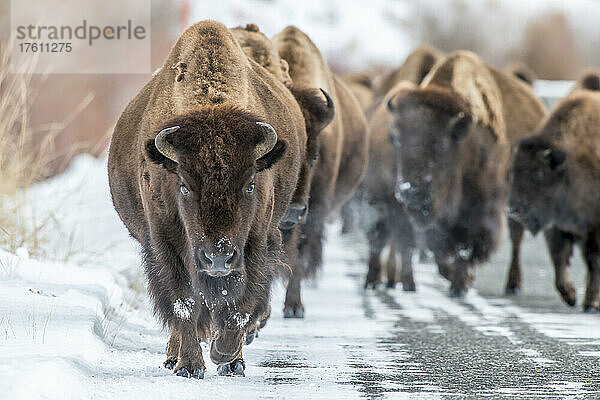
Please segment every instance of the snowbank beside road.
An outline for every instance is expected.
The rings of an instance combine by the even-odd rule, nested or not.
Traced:
[[[10,399],[77,399],[88,398],[166,399],[177,393],[178,398],[191,399],[207,393],[224,398],[255,398],[265,395],[284,398],[359,398],[355,373],[391,369],[393,362],[392,354],[378,354],[378,341],[388,336],[393,321],[384,317],[378,322],[363,315],[357,282],[346,274],[348,252],[336,246],[326,257],[327,269],[318,289],[309,287],[304,291],[307,316],[304,321],[289,321],[282,318],[283,288],[277,284],[273,296],[273,316],[254,343],[244,350],[247,362],[246,378],[239,379],[216,376],[216,369],[205,352],[208,370],[204,382],[178,377],[162,367],[168,335],[156,320],[144,288],[137,246],[128,236],[110,201],[106,171],[106,161],[80,155],[65,173],[32,188],[27,194],[29,212],[39,215],[52,214],[56,220],[51,232],[44,232],[46,240],[40,244],[44,259],[33,259],[23,247],[14,255],[0,250],[0,393]]]

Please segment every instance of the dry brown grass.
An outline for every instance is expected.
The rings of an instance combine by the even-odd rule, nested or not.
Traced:
[[[25,214],[26,206],[27,188],[46,175],[46,169],[49,164],[53,146],[53,139],[58,131],[57,126],[47,130],[41,141],[29,123],[30,119],[29,111],[31,102],[35,94],[30,92],[31,73],[13,74],[9,72],[10,51],[5,51],[0,54],[0,247],[14,252],[18,247],[25,247],[34,254],[40,249],[40,243],[44,240],[42,232],[55,221],[51,215],[36,215],[29,212]],[[32,58],[28,60],[27,71],[33,71],[36,60]],[[11,49],[11,43],[3,44],[2,48]]]

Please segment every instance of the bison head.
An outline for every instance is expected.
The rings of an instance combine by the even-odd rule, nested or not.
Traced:
[[[161,194],[153,194],[169,205],[174,226],[170,229],[183,229],[182,258],[193,281],[225,279],[234,283],[244,281],[245,268],[244,253],[254,231],[266,231],[272,211],[273,193],[273,184],[270,177],[261,173],[280,159],[286,150],[286,142],[278,138],[273,127],[252,114],[239,109],[223,105],[200,109],[172,119],[165,124],[155,138],[147,141],[146,152],[149,159],[168,171],[160,185]],[[260,239],[254,238],[255,244],[260,246]]]
[[[568,210],[570,205],[566,198],[566,194],[570,191],[566,166],[566,153],[560,149],[539,138],[529,138],[523,140],[519,143],[512,167],[512,181],[508,212],[509,216],[520,221],[535,235],[541,230],[550,225],[566,213],[571,214]]]
[[[390,129],[390,138],[396,149],[397,170],[396,199],[405,206],[412,220],[420,227],[427,227],[440,217],[445,217],[455,213],[461,186],[460,163],[461,157],[460,150],[463,139],[472,127],[471,118],[467,107],[456,100],[446,91],[427,89],[401,90],[387,102],[388,110],[394,115],[393,123]]]
[[[333,119],[335,112],[334,102],[328,93],[322,89],[318,90],[313,88],[308,88],[296,85],[287,85],[294,96],[302,111],[305,122],[307,138],[305,157],[302,164],[298,182],[292,201],[280,223],[280,229],[285,230],[289,230],[300,224],[304,223],[308,210],[308,200],[313,169],[319,154],[319,135],[322,130],[326,128]]]

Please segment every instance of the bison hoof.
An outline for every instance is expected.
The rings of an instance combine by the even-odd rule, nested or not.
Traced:
[[[520,287],[506,287],[505,291],[505,295],[508,296],[517,296],[519,295],[521,291]]]
[[[187,378],[202,379],[204,378],[204,370],[200,368],[194,368],[192,372],[190,373],[188,369],[184,367],[181,368],[174,373],[178,376],[179,376]]]
[[[365,289],[376,289],[379,284],[379,282],[377,281],[371,281],[367,280],[364,285]]]
[[[304,318],[304,311],[303,307],[286,307],[284,310],[284,318]]]
[[[262,321],[261,321],[259,325],[259,329],[263,329],[266,325],[268,320],[266,319]],[[257,336],[258,338],[258,335]]]
[[[449,294],[450,297],[453,298],[464,298],[466,295],[466,289],[462,289],[451,288]]]
[[[386,287],[389,289],[394,289],[396,285],[396,282],[392,280],[388,280],[386,284]]]
[[[176,364],[177,363],[177,359],[167,359],[163,364],[166,369],[172,370]]]
[[[584,312],[587,313],[596,313],[600,312],[600,307],[598,306],[589,305],[585,305],[584,308]]]
[[[246,335],[245,339],[245,343],[246,345],[250,345],[254,340],[257,335],[256,336],[256,332],[254,332]]]
[[[403,290],[409,292],[415,292],[416,290],[416,286],[414,282],[415,281],[407,281],[409,282],[403,282],[402,284],[403,286]]]
[[[218,366],[217,371],[218,375],[223,376],[241,376],[241,377],[245,376],[244,369],[245,371],[245,362],[241,359],[237,359],[230,363],[222,364]]]
[[[561,290],[559,287],[559,292],[562,298],[565,303],[572,307],[576,305],[576,292],[574,288],[572,287],[568,287],[566,288]]]

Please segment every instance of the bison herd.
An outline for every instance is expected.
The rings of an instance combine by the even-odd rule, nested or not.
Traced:
[[[299,29],[289,26],[269,40],[254,24],[231,29],[211,20],[193,25],[179,37],[164,64],[125,109],[114,130],[109,153],[109,180],[114,206],[132,236],[140,243],[149,289],[156,313],[170,330],[165,366],[181,376],[203,378],[206,369],[200,342],[210,343],[210,357],[221,375],[244,375],[243,345],[251,342],[270,317],[270,288],[279,276],[288,283],[283,311],[286,318],[303,318],[302,280],[313,277],[321,265],[325,223],[338,215],[343,221],[343,231],[358,230],[366,235],[370,247],[365,287],[376,287],[385,275],[388,288],[400,282],[405,291],[416,290],[412,269],[413,252],[431,252],[440,272],[449,282],[451,296],[463,296],[473,281],[473,267],[487,261],[499,244],[505,213],[513,248],[505,292],[516,295],[522,286],[519,253],[524,228],[535,234],[543,230],[556,272],[556,287],[566,303],[575,305],[575,290],[566,270],[575,242],[581,246],[589,270],[583,307],[587,311],[600,310],[600,73],[586,72],[573,91],[549,113],[532,92],[533,74],[521,65],[512,65],[504,71],[494,69],[468,50],[445,54],[431,47],[418,47],[398,69],[376,81],[364,73],[340,78],[330,70],[315,44]],[[382,251],[390,248],[388,259],[382,261]]]

